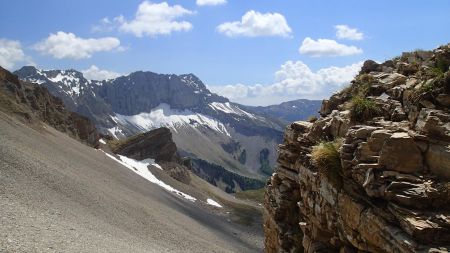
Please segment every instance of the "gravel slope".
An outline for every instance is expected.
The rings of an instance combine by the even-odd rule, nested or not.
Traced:
[[[49,127],[41,130],[34,130],[0,113],[0,252],[261,252],[262,236],[258,235],[241,239],[236,235],[241,234],[241,228],[188,201],[165,191],[135,174],[107,157],[103,152],[88,147]]]

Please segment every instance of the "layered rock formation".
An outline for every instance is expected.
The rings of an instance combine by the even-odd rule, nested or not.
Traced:
[[[17,116],[29,123],[35,123],[40,121],[44,122],[58,130],[66,133],[77,139],[91,146],[96,147],[98,146],[99,135],[94,125],[87,118],[66,109],[61,99],[53,96],[49,92],[46,88],[38,85],[20,81],[17,76],[0,67],[0,110],[11,115]]]
[[[265,199],[264,228],[266,236],[265,243],[266,252],[448,252],[450,247],[450,44],[431,51],[415,51],[381,64],[371,61],[365,63],[360,73],[352,82],[351,86],[323,101],[320,119],[313,122],[296,122],[287,127],[284,136],[284,142],[279,148],[278,167],[268,182]]]
[[[191,168],[189,160],[181,158],[178,152],[176,144],[174,143],[170,129],[162,127],[145,133],[139,134],[123,140],[110,141],[109,143],[111,148],[114,153],[138,160],[153,159],[172,177],[181,182],[188,184],[191,180],[188,170]]]

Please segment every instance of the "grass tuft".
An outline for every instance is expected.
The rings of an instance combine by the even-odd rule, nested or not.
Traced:
[[[323,142],[316,146],[314,146],[311,155],[312,160],[314,165],[318,167],[320,171],[322,171],[334,186],[339,189],[342,187],[342,178],[341,174],[342,168],[340,156],[339,149],[342,145],[342,139],[337,139],[330,142]]]
[[[353,120],[357,122],[363,122],[367,120],[369,120],[376,116],[380,114],[380,109],[377,104],[373,101],[369,99],[362,97],[356,96],[358,97],[353,98],[351,102],[350,109],[352,121]]]

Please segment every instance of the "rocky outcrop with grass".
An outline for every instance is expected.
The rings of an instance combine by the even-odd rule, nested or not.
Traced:
[[[380,64],[373,61],[366,61],[361,71],[348,88],[323,101],[319,119],[308,122],[295,122],[288,126],[284,135],[284,142],[279,148],[278,167],[268,182],[266,187],[264,222],[266,252],[449,252],[450,246],[450,44],[431,51],[416,50]]]

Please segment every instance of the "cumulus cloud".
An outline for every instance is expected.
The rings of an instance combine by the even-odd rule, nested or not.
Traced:
[[[116,50],[124,50],[120,45],[120,40],[114,37],[94,38],[90,38],[86,39],[78,37],[72,33],[67,33],[60,31],[55,34],[50,34],[49,37],[34,45],[33,48],[43,54],[49,55],[55,58],[60,59],[68,58],[69,59],[79,59],[90,58],[95,53]]]
[[[333,56],[346,56],[359,54],[363,53],[363,50],[355,46],[351,46],[339,43],[334,40],[326,39],[321,39],[315,40],[308,37],[303,40],[302,44],[299,49],[299,53],[314,57]]]
[[[250,37],[267,36],[275,36],[288,37],[292,32],[284,16],[278,13],[262,13],[251,10],[242,16],[241,21],[228,22],[221,24],[217,27],[217,31],[224,34],[229,37],[242,36]]]
[[[100,69],[96,66],[95,65],[91,65],[90,68],[80,71],[83,73],[84,77],[90,80],[99,80],[99,81],[103,80],[112,79],[121,76],[121,74],[116,72],[105,70]]]
[[[217,86],[209,86],[212,91],[224,96],[235,102],[253,105],[265,105],[278,103],[290,100],[302,98],[315,99],[321,99],[327,97],[333,92],[342,88],[352,80],[360,70],[363,62],[360,62],[342,67],[330,67],[321,69],[315,72],[310,69],[306,64],[300,61],[287,61],[275,74],[275,82],[269,85],[256,84],[252,85],[237,84],[233,85]]]
[[[346,25],[337,25],[335,26],[336,32],[336,37],[339,39],[358,40],[363,40],[364,36],[364,34],[356,29],[357,28],[352,28]]]
[[[196,3],[197,5],[201,6],[212,5],[210,6],[216,5],[220,5],[225,4],[228,2],[225,0],[197,0]]]
[[[20,63],[30,65],[34,65],[30,57],[26,56],[19,41],[4,39],[0,39],[0,66],[1,66],[6,69],[11,70],[15,66]]]
[[[119,29],[121,31],[133,34],[138,37],[148,36],[167,35],[171,34],[173,32],[192,30],[193,26],[190,22],[184,21],[177,21],[177,19],[185,16],[194,14],[194,12],[186,9],[179,5],[170,6],[167,2],[157,3],[153,3],[149,1],[144,1],[139,5],[136,13],[134,19],[130,20],[126,20],[124,16],[118,16],[113,20],[118,23]]]

